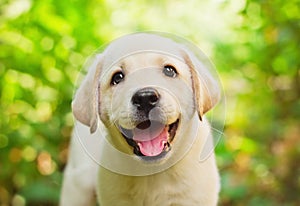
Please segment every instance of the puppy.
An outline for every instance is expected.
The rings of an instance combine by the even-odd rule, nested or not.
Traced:
[[[212,206],[217,204],[219,189],[219,176],[213,151],[204,161],[200,161],[200,153],[208,147],[212,149],[212,138],[209,124],[203,115],[217,103],[220,95],[217,83],[196,56],[183,45],[164,37],[154,34],[137,33],[123,37],[112,42],[102,53],[97,55],[86,76],[76,93],[72,105],[73,113],[77,121],[75,125],[70,150],[69,160],[65,170],[60,205],[65,206],[94,205],[97,199],[99,206],[169,206],[173,205],[188,206]]]

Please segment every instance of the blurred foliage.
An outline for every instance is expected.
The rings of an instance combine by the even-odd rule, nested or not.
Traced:
[[[206,52],[216,65],[225,90],[227,106],[224,137],[217,147],[218,162],[222,178],[222,188],[220,205],[300,205],[300,199],[300,34],[300,0],[283,1],[277,0],[243,0],[185,1],[157,0],[153,1],[139,0],[135,1],[75,0],[0,0],[0,95],[1,99],[0,118],[0,206],[11,205],[17,206],[28,205],[57,205],[62,177],[62,173],[66,160],[70,135],[73,123],[70,105],[77,74],[87,58],[100,46],[121,35],[137,31],[154,30],[173,33],[191,40]]]

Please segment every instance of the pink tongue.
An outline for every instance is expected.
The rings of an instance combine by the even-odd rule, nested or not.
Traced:
[[[143,132],[134,132],[134,134],[133,139],[138,142],[138,145],[142,154],[146,156],[156,156],[162,153],[164,146],[167,141],[168,133],[166,128],[161,128],[163,129],[158,130],[158,132],[147,132],[147,128],[145,131],[143,130],[142,129]]]

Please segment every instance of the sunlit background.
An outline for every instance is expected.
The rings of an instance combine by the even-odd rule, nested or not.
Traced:
[[[106,0],[45,0],[41,1],[27,0],[0,0],[0,75],[1,79],[0,134],[0,206],[47,205],[57,205],[61,186],[62,174],[68,151],[68,144],[73,123],[70,106],[77,75],[87,57],[102,45],[122,35],[134,32],[147,30],[173,33],[194,42],[212,59],[219,73],[226,96],[226,118],[224,134],[216,149],[218,163],[222,177],[222,188],[219,205],[230,206],[238,205],[289,206],[300,205],[300,39],[300,0],[283,1],[279,0],[191,0],[187,1],[171,0],[137,1]]]

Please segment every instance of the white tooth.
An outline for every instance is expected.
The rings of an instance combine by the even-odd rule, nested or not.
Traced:
[[[168,142],[167,141],[165,149],[167,152],[170,151],[170,146]]]

